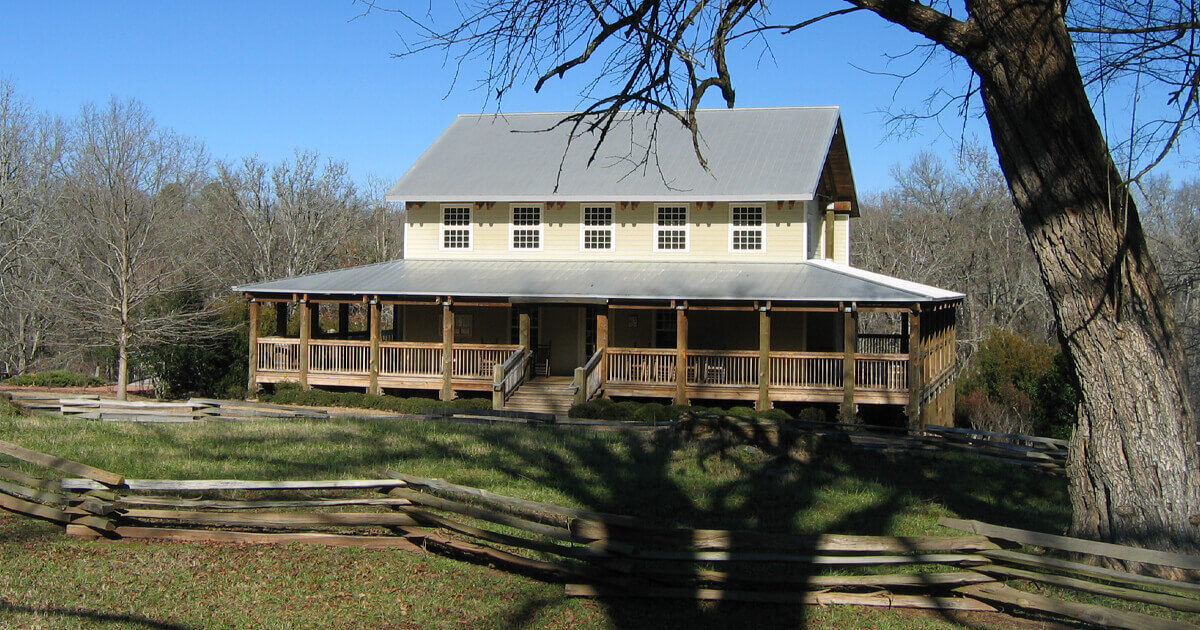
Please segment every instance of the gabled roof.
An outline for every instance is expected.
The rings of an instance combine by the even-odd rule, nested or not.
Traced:
[[[813,260],[797,263],[611,262],[399,260],[389,262],[233,287],[235,291],[257,294],[323,294],[445,296],[465,296],[554,301],[622,299],[731,300],[896,303],[960,300],[964,295],[823,260]]]
[[[706,172],[695,155],[691,133],[670,116],[630,112],[611,129],[590,168],[587,163],[600,133],[584,133],[569,142],[571,123],[556,126],[569,112],[459,115],[386,195],[389,201],[425,202],[478,201],[734,201],[813,200],[827,160],[834,169],[838,200],[856,200],[837,106],[717,109],[697,110],[701,149],[710,169]],[[637,164],[651,141],[653,128],[653,147],[648,164]]]

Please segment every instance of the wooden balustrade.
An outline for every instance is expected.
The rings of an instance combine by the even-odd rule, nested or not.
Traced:
[[[675,349],[614,348],[608,348],[608,368],[607,381],[611,383],[632,384],[673,385],[675,381],[676,353]]]
[[[907,370],[908,360],[906,356],[878,355],[872,355],[858,354],[855,360],[855,384],[857,388],[865,390],[875,390],[903,392],[907,390]]]
[[[771,352],[771,387],[792,388],[834,388],[839,389],[843,387],[843,354],[839,352]]]
[[[591,359],[583,366],[586,374],[584,394],[584,400],[590,400],[600,390],[603,384],[603,374],[600,368],[603,361],[602,360],[605,353],[604,349],[598,349],[593,355]]]
[[[441,343],[393,342],[381,342],[380,347],[380,374],[386,376],[396,376],[435,377],[441,375],[443,352]]]
[[[323,374],[367,375],[370,371],[370,343],[365,341],[337,340],[316,340],[309,343],[309,372]]]
[[[513,353],[502,362],[493,366],[493,407],[499,410],[508,399],[526,380],[529,370],[529,363],[533,355],[528,349],[519,345]]]
[[[493,370],[495,365],[501,364],[521,347],[516,345],[473,344],[454,344],[454,359],[453,376],[459,378],[492,380]]]
[[[274,337],[259,337],[257,344],[257,370],[273,372],[297,372],[299,367],[300,343],[298,339],[289,339]]]
[[[608,348],[591,356],[585,367],[582,395],[590,398],[606,382],[615,386],[674,387],[677,357],[674,349]],[[842,352],[792,352],[776,351],[770,353],[772,390],[842,389]],[[687,382],[689,387],[757,388],[758,379],[758,351],[689,350],[687,361]],[[442,375],[442,347],[441,343],[380,342],[380,376],[435,378]],[[370,372],[370,343],[350,340],[311,340],[309,372],[326,375],[367,376]],[[908,387],[908,356],[888,353],[858,353],[855,362],[855,387],[865,392],[905,392]],[[456,344],[454,350],[454,379],[492,381],[495,367],[512,361],[520,349],[519,345]],[[266,373],[298,373],[300,344],[298,339],[266,337],[257,340],[257,370]],[[506,369],[501,387],[506,398],[520,383],[518,371]]]
[[[866,354],[901,354],[903,350],[904,335],[898,334],[859,333],[856,340],[856,352]]]
[[[759,355],[757,351],[697,350],[689,350],[687,367],[689,385],[713,385],[757,387]]]

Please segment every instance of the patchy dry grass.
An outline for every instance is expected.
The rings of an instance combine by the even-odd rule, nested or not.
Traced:
[[[1000,464],[953,457],[931,459],[848,452],[815,444],[807,464],[778,465],[753,449],[737,448],[724,457],[699,458],[696,450],[661,434],[367,419],[320,421],[170,424],[126,424],[29,417],[0,418],[0,438],[139,478],[212,478],[279,479],[377,477],[390,468],[531,499],[637,516],[661,525],[774,531],[913,535],[947,533],[934,524],[939,516],[956,516],[1046,531],[1063,531],[1069,515],[1064,482]],[[799,626],[920,628],[958,625],[955,620],[928,613],[657,600],[574,601],[563,596],[561,587],[434,555],[378,550],[68,540],[55,526],[0,515],[0,626],[39,628],[198,628],[655,627]],[[1014,619],[993,614],[954,618],[984,627],[1008,627]]]

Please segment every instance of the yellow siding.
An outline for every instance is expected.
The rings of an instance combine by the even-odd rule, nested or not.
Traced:
[[[730,247],[731,203],[689,204],[688,250],[655,252],[654,247],[654,224],[657,203],[642,202],[626,205],[614,204],[614,249],[609,251],[586,251],[582,250],[581,207],[586,204],[572,203],[543,205],[542,250],[509,250],[511,203],[472,205],[472,247],[468,250],[439,250],[441,204],[428,203],[408,208],[405,259],[507,260],[530,259],[554,260],[697,261],[751,261],[792,262],[806,259],[810,232],[805,213],[813,202],[769,202],[764,204],[764,251],[732,251]]]

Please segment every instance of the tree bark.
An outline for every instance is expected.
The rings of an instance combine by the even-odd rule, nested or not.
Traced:
[[[1086,94],[1058,0],[970,0],[971,23],[981,37],[961,52],[980,78],[982,96],[998,156],[1051,298],[1064,349],[1073,364],[1082,396],[1068,464],[1073,512],[1072,536],[1200,554],[1200,460],[1194,416],[1187,397],[1187,375],[1173,314],[1160,278],[1150,258],[1134,202],[1113,161]]]

